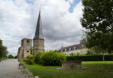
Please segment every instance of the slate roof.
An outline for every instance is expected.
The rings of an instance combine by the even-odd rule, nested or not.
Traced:
[[[65,47],[63,47],[59,50],[61,50],[69,48],[77,47],[81,47],[83,45],[81,44],[76,44],[74,45],[69,46]]]
[[[35,35],[34,39],[44,39],[42,28],[42,26],[41,15],[40,11],[39,14],[37,24],[36,28]]]

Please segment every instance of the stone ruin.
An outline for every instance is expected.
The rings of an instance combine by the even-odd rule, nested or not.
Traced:
[[[58,69],[69,70],[84,69],[88,68],[86,67],[82,67],[81,63],[82,65],[82,61],[67,61],[62,63],[62,68],[58,68]]]

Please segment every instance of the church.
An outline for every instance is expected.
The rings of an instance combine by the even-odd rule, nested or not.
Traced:
[[[37,52],[43,52],[44,50],[44,38],[42,28],[42,24],[40,11],[39,14],[36,27],[35,35],[33,39],[31,39],[25,38],[21,40],[21,47],[19,47],[18,52],[18,59],[22,59],[26,57],[30,54],[33,54]]]

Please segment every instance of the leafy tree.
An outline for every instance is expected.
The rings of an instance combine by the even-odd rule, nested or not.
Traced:
[[[0,60],[2,57],[2,41],[0,39]]]
[[[86,35],[83,40],[82,42],[85,42],[83,43],[87,46],[85,47],[92,48],[97,47],[101,49],[103,52],[107,51],[111,53],[112,51],[113,53],[113,43],[112,45],[113,41],[113,0],[83,0],[82,2],[84,6],[84,10],[82,11],[84,11],[83,18],[81,20],[82,26],[87,30]]]
[[[98,32],[96,31],[101,32],[113,32],[113,0],[83,0],[82,2],[84,6],[84,11],[83,9],[84,12],[82,20],[81,18],[82,25],[83,27],[91,31],[92,32]]]
[[[16,59],[17,59],[17,56],[13,57]]]
[[[7,52],[8,54],[7,49],[4,45],[3,47],[2,40],[0,40],[0,58],[8,57],[7,56]]]
[[[12,55],[8,55],[8,58],[14,58],[14,56]]]

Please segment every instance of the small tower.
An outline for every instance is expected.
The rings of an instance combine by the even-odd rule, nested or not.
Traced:
[[[18,52],[18,58],[19,60],[25,58],[29,55],[32,54],[32,39],[25,38],[21,40],[21,47],[19,47]]]
[[[35,53],[38,52],[43,52],[44,50],[44,38],[42,29],[42,25],[40,12],[39,11],[39,15],[37,23],[35,35],[33,41],[33,50]]]

